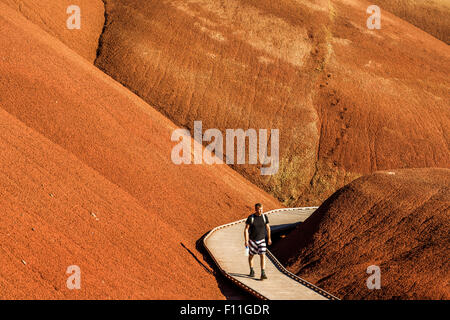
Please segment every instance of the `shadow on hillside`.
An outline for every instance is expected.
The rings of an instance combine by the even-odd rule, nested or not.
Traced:
[[[180,241],[181,246],[188,251],[189,254],[204,268],[206,272],[208,272],[210,274],[215,274],[213,273],[215,272],[210,269],[197,258],[193,252],[189,249],[181,242]]]

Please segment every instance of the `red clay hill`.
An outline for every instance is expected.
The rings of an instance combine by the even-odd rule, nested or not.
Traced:
[[[323,203],[318,210],[303,223],[276,244],[273,252],[287,266],[289,270],[344,299],[450,299],[449,281],[450,205],[450,169],[427,168],[429,169],[408,169],[378,172],[358,179],[339,190]],[[370,290],[366,287],[367,268],[372,265],[379,266],[381,271],[381,290]]]
[[[369,30],[366,25],[368,2],[353,0],[279,0],[171,0],[167,1],[105,0],[107,23],[101,38],[99,54],[96,65],[170,118],[178,125],[192,129],[195,120],[203,120],[203,129],[216,128],[224,132],[227,128],[280,129],[280,170],[274,176],[261,176],[258,167],[251,165],[233,165],[240,173],[288,205],[319,204],[336,190],[361,175],[384,169],[415,167],[450,167],[449,135],[450,127],[450,50],[446,44],[423,31],[388,12],[384,12],[381,30]]]
[[[281,132],[281,169],[277,175],[263,178],[256,166],[233,166],[242,174],[289,205],[318,204],[338,188],[359,176],[381,169],[411,167],[449,167],[448,136],[444,135],[449,129],[448,46],[402,20],[383,10],[381,30],[369,31],[366,26],[368,2],[355,0],[273,1],[169,1],[105,0],[107,22],[101,40],[96,65],[152,104],[178,124],[192,129],[194,120],[202,120],[205,128],[279,128]],[[67,17],[61,13],[68,3],[52,6],[33,0],[24,4],[16,0],[1,0],[20,9],[24,14],[83,55],[83,42],[70,40],[81,33],[61,29]],[[381,0],[376,3],[415,23],[404,12],[426,13],[423,17],[431,25],[440,21],[447,7],[443,2],[415,2],[400,0],[387,3]],[[90,26],[82,29],[92,41],[86,46],[93,53],[97,42],[103,8],[99,0],[80,4],[84,24]]]
[[[205,269],[203,258],[196,250],[195,243],[210,228],[247,216],[255,202],[263,202],[268,209],[281,206],[276,200],[247,181],[229,167],[200,165],[176,166],[169,160],[174,143],[170,141],[171,134],[177,127],[158,112],[73,51],[4,4],[0,2],[0,25],[2,44],[0,48],[0,209],[0,299],[86,298],[139,299],[224,299],[214,276]],[[66,287],[66,270],[71,264],[81,267],[81,290],[70,291]]]
[[[439,39],[450,45],[450,21],[449,17],[450,13],[450,1],[446,0],[372,0],[371,2],[378,5],[383,9],[388,11],[429,33]]]
[[[21,13],[28,19],[35,23],[43,29],[63,42],[69,47],[91,62],[95,61],[97,55],[97,51],[99,40],[105,21],[104,12],[105,12],[102,0],[79,0],[75,1],[71,0],[29,0],[25,1],[21,0],[0,0]],[[66,23],[71,14],[67,14],[67,8],[73,5],[77,5],[80,9],[81,24],[79,29],[68,29]]]

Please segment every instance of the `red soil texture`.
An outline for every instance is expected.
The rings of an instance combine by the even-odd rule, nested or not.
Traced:
[[[166,1],[106,0],[107,24],[101,38],[97,66],[162,112],[179,125],[193,130],[193,120],[203,120],[203,129],[216,128],[222,131],[228,128],[280,129],[280,169],[276,175],[262,176],[255,165],[233,165],[238,172],[288,205],[318,205],[339,188],[361,175],[384,169],[416,167],[450,167],[449,133],[450,129],[450,50],[446,44],[388,12],[383,12],[382,30],[370,30],[366,27],[368,2],[352,0],[277,1],[267,0],[172,0]]]
[[[381,171],[358,179],[339,190],[323,203],[318,210],[303,223],[276,244],[273,250],[290,271],[310,281],[343,299],[450,299],[450,266],[448,258],[450,254],[450,169],[428,168],[425,169],[406,169],[390,171]],[[381,289],[369,290],[365,282],[371,274],[367,274],[367,268],[372,265],[379,266],[381,271]]]
[[[99,38],[102,32],[105,20],[104,15],[104,5],[102,0],[79,0],[75,1],[71,0],[0,0],[21,13],[28,19],[36,24],[50,34],[56,37],[72,49],[88,60],[93,63],[96,58]],[[80,29],[69,30],[66,23],[71,14],[67,14],[67,8],[72,5],[77,5],[80,9],[81,24]]]
[[[214,275],[209,273],[207,264],[196,250],[195,243],[202,235],[214,227],[247,216],[255,202],[263,202],[267,209],[281,207],[276,200],[246,180],[226,165],[209,166],[205,165],[177,166],[170,161],[171,150],[175,143],[170,141],[171,134],[177,127],[158,112],[66,46],[4,4],[0,3],[0,32],[3,44],[0,48],[0,89],[1,95],[0,126],[0,298],[5,299],[214,299],[224,299]],[[67,269],[71,264],[81,267],[81,290],[70,290],[66,287]]]
[[[372,3],[378,5],[383,9],[388,11],[429,33],[439,39],[450,45],[450,0],[372,0]]]

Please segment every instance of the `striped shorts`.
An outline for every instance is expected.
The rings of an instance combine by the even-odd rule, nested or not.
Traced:
[[[249,242],[249,254],[251,255],[264,254],[266,251],[266,244],[265,239],[255,241],[250,239]]]

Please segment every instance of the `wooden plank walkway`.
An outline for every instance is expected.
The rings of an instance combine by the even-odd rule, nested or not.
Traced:
[[[245,256],[244,235],[245,218],[238,221],[214,228],[211,232],[206,235],[203,241],[205,247],[212,258],[222,273],[230,280],[243,289],[261,299],[268,300],[322,300],[327,299],[336,300],[337,298],[332,295],[300,278],[286,270],[268,250],[266,256],[266,273],[269,279],[261,281],[259,278],[260,274],[260,262],[258,256],[254,257],[255,278],[248,277],[249,269],[247,256]],[[315,211],[318,207],[308,207],[304,208],[299,208],[279,209],[266,212],[272,229],[282,229],[290,225],[302,222]]]

